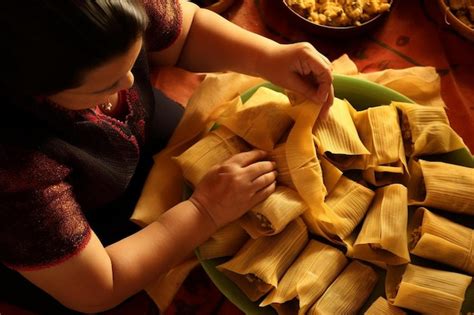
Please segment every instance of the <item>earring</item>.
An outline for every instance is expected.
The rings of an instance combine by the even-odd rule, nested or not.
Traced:
[[[111,102],[109,101],[105,102],[107,103],[103,103],[99,104],[99,107],[102,109],[100,110],[107,111],[111,111],[113,106]]]

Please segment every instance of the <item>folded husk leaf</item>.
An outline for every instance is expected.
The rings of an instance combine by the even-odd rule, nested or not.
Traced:
[[[374,199],[372,204],[366,215],[362,228],[353,247],[351,255],[356,258],[369,261],[377,261],[392,265],[403,264],[410,262],[407,239],[407,223],[408,217],[407,194],[407,190],[405,186],[398,184],[393,184],[376,190]]]
[[[403,311],[403,310],[397,307],[390,304],[385,298],[381,297],[379,297],[367,310],[364,314],[365,315],[403,315],[407,313]]]
[[[412,246],[411,253],[424,258],[440,262],[460,269],[474,276],[474,230],[459,224],[453,222],[441,216],[434,214],[425,208],[421,207],[416,210],[414,217],[414,229],[412,232]]]
[[[233,222],[220,229],[211,236],[206,242],[199,246],[199,250],[200,258],[204,260],[234,255],[248,240],[249,236],[246,232],[240,225],[238,222]]]
[[[267,293],[273,288],[277,286],[280,279],[305,246],[308,240],[308,235],[306,227],[301,219],[298,218],[291,223],[280,233],[272,236],[249,240],[232,259],[218,266],[217,269],[222,272],[234,282],[248,297],[251,301],[255,301]]]

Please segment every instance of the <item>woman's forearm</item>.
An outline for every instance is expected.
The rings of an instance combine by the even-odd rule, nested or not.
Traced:
[[[270,50],[278,45],[276,42],[259,35],[246,30],[230,22],[218,15],[210,11],[203,9],[199,9],[195,13],[186,41],[180,55],[177,65],[190,71],[199,72],[209,72],[224,71],[228,70],[251,75],[259,76],[263,75],[260,70]]]

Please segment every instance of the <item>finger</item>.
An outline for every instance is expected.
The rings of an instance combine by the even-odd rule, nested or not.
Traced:
[[[258,191],[269,185],[275,181],[276,181],[277,175],[278,174],[276,171],[272,171],[255,178],[252,183],[252,187],[257,191]]]
[[[330,108],[332,105],[334,101],[334,89],[332,85],[328,94],[328,98],[327,100],[322,107],[319,116],[319,118],[324,119],[326,119],[328,116]]]
[[[276,163],[271,161],[261,161],[251,164],[244,168],[249,177],[252,181],[256,178],[262,175],[273,171],[276,167]]]
[[[235,163],[243,167],[245,167],[262,159],[268,154],[266,151],[260,150],[255,149],[250,151],[238,153],[233,156],[226,161],[228,163]]]
[[[276,187],[276,181],[274,181],[274,182],[261,189],[254,194],[251,198],[251,199],[254,204],[255,205],[261,202],[267,198],[275,191]]]

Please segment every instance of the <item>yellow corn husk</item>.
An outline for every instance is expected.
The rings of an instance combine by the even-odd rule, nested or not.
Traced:
[[[282,186],[277,186],[275,191],[270,196],[246,213],[239,221],[243,229],[253,238],[258,238],[264,236],[268,236],[280,233],[287,225],[289,223],[301,215],[307,208],[307,206],[295,190]]]
[[[182,170],[184,177],[195,187],[207,173],[211,167],[222,162],[240,152],[249,150],[248,145],[241,139],[225,127],[221,127],[216,130],[211,132],[202,139],[196,143],[183,153],[175,158]]]
[[[342,272],[331,285],[317,302],[311,308],[308,313],[309,315],[324,314],[356,314],[368,298],[375,286],[378,278],[377,273],[369,266],[357,261],[352,261]]]
[[[373,185],[378,187],[383,186],[394,183],[403,183],[405,180],[405,167],[400,160],[392,166],[381,166],[371,167],[363,171],[362,175],[365,180]]]
[[[379,297],[367,310],[364,314],[365,315],[403,315],[407,313],[403,311],[403,310],[397,307],[390,304],[385,298],[381,297]]]
[[[436,215],[425,208],[418,208],[414,216],[414,228],[412,234],[412,246],[411,253],[424,258],[444,263],[462,270],[474,276],[474,230],[459,224],[453,222],[443,217]]]
[[[305,246],[308,240],[308,235],[306,227],[301,219],[299,217],[291,223],[280,233],[276,235],[257,239],[250,239],[234,257],[228,261],[216,267],[227,276],[253,301],[257,300],[272,289],[277,286],[279,281],[285,272]]]
[[[408,205],[407,207],[407,190],[405,186],[398,184],[393,184],[376,190],[375,197],[365,219],[361,230],[353,247],[351,255],[356,258],[364,260],[381,262],[392,265],[403,264],[410,262],[410,258],[408,250],[407,235]]]
[[[347,238],[358,224],[361,222],[369,207],[375,194],[373,191],[366,187],[351,180],[344,176],[342,176],[333,190],[326,199],[325,204],[330,209],[332,218],[335,218],[334,223],[331,230],[326,230],[328,234],[333,236],[329,238],[329,240],[339,243]]]
[[[392,106],[385,105],[385,106],[372,107],[360,112],[355,115],[355,124],[362,140],[365,146],[371,153],[366,160],[364,169],[379,166],[392,166],[400,162],[406,166],[406,161],[398,115],[396,108]]]
[[[347,101],[336,98],[328,113],[328,118],[319,122],[314,126],[313,133],[315,136],[319,154],[324,155],[334,164],[343,169],[350,169],[354,162],[361,159],[363,155],[369,155],[370,153],[360,139],[349,110],[351,106]]]
[[[276,179],[278,184],[283,185],[296,190],[296,188],[293,183],[288,165],[286,158],[286,147],[285,143],[281,143],[276,145],[269,155],[269,160],[276,162],[276,169],[278,173]]]
[[[260,306],[272,305],[277,311],[279,315],[305,314],[308,309],[325,291],[347,264],[347,259],[342,252],[337,249],[314,240],[310,240],[306,247],[296,260],[287,271],[276,288],[271,291],[261,303]]]
[[[386,279],[386,292],[388,300],[394,305],[426,314],[434,314],[459,315],[465,295],[466,290],[471,282],[472,278],[466,275],[457,273],[444,271],[409,264],[405,266],[392,266],[388,268]]]
[[[291,126],[293,122],[291,118],[286,112],[291,106],[287,96],[282,93],[277,92],[265,87],[260,87],[250,98],[244,105],[244,109],[230,116],[218,119],[218,123],[226,127],[252,145],[257,148],[269,151],[272,150],[275,145],[282,136]]]
[[[242,228],[238,222],[233,222],[220,229],[211,236],[206,242],[199,246],[199,250],[200,258],[204,260],[216,258],[221,257],[232,256],[248,241],[249,237],[246,231]]]
[[[433,162],[422,160],[417,162],[413,160],[410,163],[410,172],[411,176],[408,185],[409,197],[408,201],[410,205],[419,205],[437,208],[452,212],[465,214],[474,215],[474,168],[467,167],[441,162]]]
[[[295,123],[288,136],[286,144],[286,159],[295,188],[301,197],[308,204],[309,209],[303,213],[302,217],[311,232],[321,235],[325,235],[323,228],[326,226],[331,227],[334,223],[335,219],[330,217],[329,209],[324,205],[324,198],[327,194],[322,177],[322,171],[317,157],[312,133],[312,129],[321,109],[320,105],[315,104],[310,101],[306,101],[292,107],[290,114]]]
[[[322,157],[320,161],[320,163],[323,175],[323,181],[327,191],[329,193],[336,187],[337,183],[343,174],[344,173],[340,170],[330,162],[324,157]]]
[[[440,107],[422,106],[423,105],[399,102],[391,102],[397,108],[401,117],[400,123],[407,156],[415,156],[445,153],[466,147],[463,141],[449,125],[449,121],[444,108]]]

